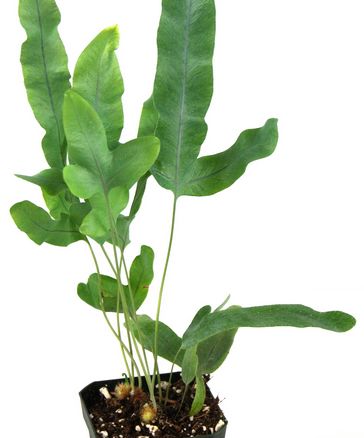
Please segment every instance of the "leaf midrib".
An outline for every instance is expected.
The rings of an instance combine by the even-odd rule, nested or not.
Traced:
[[[68,233],[79,234],[78,231],[74,230],[66,230],[51,228],[52,229],[43,226],[38,223],[31,218],[29,218],[29,222],[30,222],[36,227],[48,233]]]
[[[36,4],[40,34],[40,42],[44,75],[46,86],[52,112],[53,117],[55,121],[57,130],[57,134],[59,150],[58,151],[60,156],[60,160],[64,165],[64,162],[61,151],[61,137],[59,121],[56,114],[54,101],[51,88],[46,60],[45,48],[44,39],[43,24],[39,4],[39,0],[36,0]]]
[[[95,165],[97,169],[99,178],[100,178],[103,191],[105,198],[108,199],[108,195],[107,197],[108,192],[107,187],[106,180],[104,177],[102,169],[100,166],[92,147],[90,147],[90,143],[89,139],[88,132],[85,132],[81,124],[76,112],[76,119],[79,126],[79,128],[87,142],[88,148],[90,152]]]
[[[187,185],[196,183],[212,177],[213,176],[215,176],[220,173],[232,165],[228,164],[215,171],[210,173],[210,174],[199,177],[188,181]]]
[[[183,120],[185,113],[186,88],[187,78],[187,61],[189,49],[189,38],[188,38],[191,22],[192,0],[188,0],[187,18],[185,23],[184,34],[184,42],[185,44],[183,56],[183,74],[182,89],[181,104],[179,116],[179,123],[177,139],[176,157],[175,180],[175,194],[179,193],[178,192],[179,179],[180,159],[181,149],[182,145],[183,131],[182,127],[183,125]]]

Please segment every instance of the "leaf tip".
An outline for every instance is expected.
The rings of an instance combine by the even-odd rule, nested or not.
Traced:
[[[116,24],[106,28],[103,32],[109,35],[109,42],[113,50],[116,50],[118,47],[119,46],[120,34],[119,26]]]
[[[339,311],[333,311],[328,313],[327,315],[331,321],[334,325],[334,330],[337,332],[346,332],[352,329],[356,324],[356,320],[352,315]]]

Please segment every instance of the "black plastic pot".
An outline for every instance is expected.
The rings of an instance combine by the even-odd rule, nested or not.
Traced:
[[[90,434],[90,438],[100,438],[100,435],[98,435],[93,425],[89,415],[90,413],[89,409],[100,399],[100,394],[99,389],[105,386],[110,389],[114,388],[117,383],[123,382],[123,379],[114,379],[112,380],[100,381],[94,382],[85,387],[79,394],[80,396],[83,414],[84,419],[86,423]],[[227,423],[220,430],[212,434],[206,435],[197,435],[193,438],[206,438],[207,436],[213,438],[225,438]],[[173,373],[172,383],[179,379],[180,379],[180,373],[178,372]],[[169,378],[169,374],[161,374],[161,379],[167,381]],[[145,390],[147,389],[144,377],[143,380],[143,386]],[[211,390],[207,387],[207,391]]]

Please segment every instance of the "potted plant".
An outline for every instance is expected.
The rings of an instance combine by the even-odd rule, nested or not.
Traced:
[[[42,146],[49,167],[33,176],[17,175],[23,179],[40,186],[48,212],[28,201],[19,202],[11,208],[11,214],[17,226],[36,243],[65,246],[81,241],[91,254],[95,272],[77,287],[78,296],[85,302],[100,311],[121,349],[125,374],[114,380],[92,383],[80,392],[83,411],[91,437],[199,436],[208,435],[225,437],[227,421],[206,384],[210,374],[216,371],[226,358],[239,327],[315,327],[338,332],[350,330],[356,324],[353,317],[340,311],[320,312],[301,305],[273,305],[245,308],[236,305],[228,306],[229,296],[216,310],[207,305],[198,310],[181,338],[159,319],[173,240],[178,199],[182,196],[210,196],[227,188],[243,175],[248,164],[273,153],[278,140],[277,119],[269,119],[262,127],[243,131],[233,146],[215,155],[198,156],[207,131],[205,117],[213,92],[212,61],[215,37],[215,8],[213,0],[163,0],[158,37],[158,65],[152,96],[146,101],[142,111],[138,137],[123,144],[119,142],[123,124],[122,96],[124,87],[115,51],[118,46],[119,33],[117,27],[106,28],[85,48],[78,60],[70,83],[66,53],[58,32],[60,14],[54,0],[20,0],[19,17],[28,37],[22,48],[21,60],[29,102],[38,121],[45,131]],[[145,245],[129,267],[124,251],[129,243],[129,229],[140,208],[149,177],[154,177],[161,187],[173,193],[170,237],[161,284],[156,298],[157,308],[155,318],[142,314],[140,310],[153,279],[154,251]],[[171,373],[161,375],[158,361],[160,357],[172,362]],[[110,266],[111,276],[102,273],[95,247]],[[182,372],[173,372],[177,365]]]

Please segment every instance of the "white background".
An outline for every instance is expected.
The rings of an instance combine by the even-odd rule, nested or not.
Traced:
[[[181,334],[199,306],[209,303],[216,307],[230,292],[233,303],[245,306],[279,303],[301,303],[323,310],[340,309],[354,314],[359,322],[354,330],[343,335],[312,329],[241,329],[229,358],[213,378],[212,388],[223,400],[222,407],[230,421],[228,437],[269,438],[363,438],[364,371],[364,322],[363,297],[364,225],[363,50],[362,0],[274,0],[217,0],[217,33],[215,63],[215,95],[208,115],[209,133],[202,152],[211,153],[230,147],[242,129],[261,126],[268,117],[279,117],[280,141],[273,157],[251,164],[243,178],[225,192],[205,199],[184,198],[179,201],[176,236],[161,318]],[[78,300],[75,285],[94,271],[86,247],[81,242],[65,249],[48,246],[38,247],[14,226],[8,212],[10,205],[25,198],[41,204],[38,188],[12,177],[13,173],[33,174],[46,167],[40,148],[42,132],[34,119],[26,99],[18,57],[24,34],[18,22],[16,0],[0,2],[1,86],[1,266],[1,437],[87,437],[76,392],[93,380],[117,377],[121,373],[119,351],[100,314]],[[71,72],[81,50],[102,28],[118,22],[121,33],[120,59],[126,87],[124,102],[126,120],[123,141],[135,136],[141,104],[151,93],[156,57],[155,37],[160,10],[160,0],[59,0],[63,18],[60,31],[69,54]],[[151,181],[140,216],[132,230],[133,243],[128,252],[129,259],[135,255],[140,244],[148,244],[156,250],[156,278],[143,311],[154,314],[157,289],[166,248],[172,196]]]

